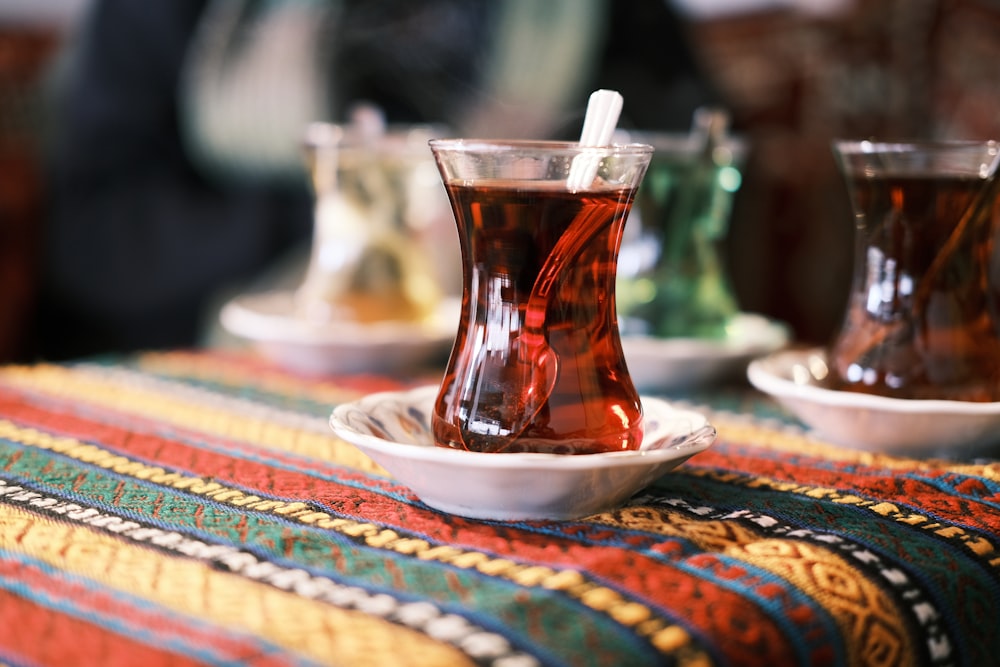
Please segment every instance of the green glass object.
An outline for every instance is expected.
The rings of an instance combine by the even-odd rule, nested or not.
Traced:
[[[623,335],[644,335],[662,337],[724,338],[727,325],[739,309],[725,269],[721,247],[728,231],[733,195],[738,191],[742,178],[740,169],[745,153],[744,142],[726,133],[727,118],[724,112],[700,109],[691,134],[632,132],[629,139],[653,145],[655,150],[645,179],[640,187],[623,238],[616,289],[618,314]]]

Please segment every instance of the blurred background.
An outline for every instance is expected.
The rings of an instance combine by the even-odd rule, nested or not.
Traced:
[[[839,321],[850,280],[852,229],[846,196],[830,152],[831,138],[1000,138],[1000,0],[576,0],[566,3],[445,2],[197,1],[0,0],[0,362],[195,344],[208,319],[209,292],[250,279],[310,236],[308,194],[297,145],[278,129],[298,126],[303,119],[342,120],[357,100],[379,103],[389,120],[445,122],[462,133],[572,137],[578,133],[588,91],[596,86],[618,88],[627,100],[622,123],[636,128],[684,130],[699,104],[723,105],[751,148],[736,201],[725,256],[741,308],[787,322],[800,342],[826,343]],[[296,8],[277,17],[267,13],[282,4]],[[482,44],[499,44],[485,56],[477,51]]]

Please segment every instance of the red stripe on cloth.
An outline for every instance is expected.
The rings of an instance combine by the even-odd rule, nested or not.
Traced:
[[[898,503],[902,512],[907,507],[919,507],[918,514],[942,519],[993,534],[1000,532],[1000,511],[971,497],[957,497],[942,491],[930,480],[945,473],[915,467],[910,470],[872,468],[860,471],[856,465],[849,472],[829,468],[829,462],[812,460],[804,457],[793,461],[787,459],[763,457],[744,447],[727,447],[724,442],[699,454],[689,465],[699,468],[734,472],[747,477],[765,477],[784,483],[793,483],[798,486],[837,489],[850,489],[852,494],[863,493],[883,503]],[[984,501],[996,502],[997,498],[987,497]]]
[[[197,646],[221,660],[262,667],[283,665],[287,662],[261,654],[261,644],[253,640],[243,641],[217,632],[202,619],[191,618],[189,623],[177,616],[158,613],[156,608],[133,604],[114,595],[111,591],[86,586],[82,581],[63,577],[54,579],[35,565],[0,558],[0,579],[11,579],[29,588],[32,596],[46,597],[51,604],[40,604],[0,588],[0,628],[5,628],[3,646],[31,658],[28,663],[81,666],[91,664],[105,667],[130,666],[142,663],[143,667],[197,665],[202,661],[134,639],[142,630],[154,643],[166,644],[168,640],[187,646]],[[97,615],[122,622],[122,630],[111,630],[100,624]],[[73,609],[73,613],[58,611],[63,605]],[[37,642],[37,637],[46,637],[46,642]]]
[[[168,424],[148,417],[90,405],[85,416],[71,412],[75,404],[55,399],[54,403],[39,404],[31,396],[23,396],[5,387],[0,387],[0,415],[25,427],[33,427],[54,435],[68,437],[114,449],[123,454],[133,454],[157,463],[165,450],[169,451],[183,445],[178,439],[155,435],[154,431],[166,428]],[[257,453],[266,452],[268,457],[277,461],[310,469],[329,471],[338,467],[335,462],[312,459],[247,443],[170,425],[169,429],[179,437],[188,437],[199,442],[223,445],[235,449],[233,457],[250,452]],[[212,452],[184,446],[184,451],[197,455],[216,457]],[[171,465],[184,465],[184,461],[175,458]],[[127,422],[127,427],[115,426],[116,422]],[[107,418],[107,422],[94,420]]]
[[[148,667],[184,667],[204,664],[178,654],[160,650],[94,624],[33,603],[4,590],[0,590],[0,628],[4,629],[4,648],[26,664],[59,667],[70,665],[77,667],[133,667],[138,664]]]
[[[244,386],[249,382],[266,390],[271,386],[286,388],[293,384],[301,389],[301,394],[305,395],[311,391],[326,392],[342,396],[350,392],[359,396],[378,391],[397,390],[403,387],[440,380],[440,371],[428,371],[426,376],[409,380],[399,379],[376,374],[322,375],[299,373],[278,366],[257,355],[237,351],[215,350],[210,351],[190,350],[143,354],[137,361],[138,367],[144,371],[165,375],[179,379],[204,378],[227,385],[237,387]]]

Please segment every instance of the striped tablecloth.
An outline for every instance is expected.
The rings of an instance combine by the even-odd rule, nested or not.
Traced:
[[[1000,665],[1000,463],[952,464],[868,455],[817,443],[792,426],[725,411],[710,415],[721,435],[715,445],[643,491],[619,510],[570,522],[491,523],[458,518],[430,510],[357,451],[334,437],[326,424],[332,406],[371,391],[400,386],[397,381],[371,377],[312,379],[293,376],[242,355],[174,351],[91,363],[0,368],[0,663],[13,666],[58,665],[493,665],[500,667],[543,665]]]

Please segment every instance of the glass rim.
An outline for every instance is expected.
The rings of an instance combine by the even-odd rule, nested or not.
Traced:
[[[306,150],[336,149],[343,152],[357,151],[390,153],[413,152],[422,149],[426,150],[426,140],[444,136],[447,131],[446,125],[430,123],[387,123],[381,133],[367,136],[359,132],[357,127],[349,123],[338,123],[323,121],[315,121],[307,124],[300,140],[301,146]]]
[[[577,142],[569,141],[522,139],[437,138],[427,141],[432,150],[445,150],[469,153],[500,153],[511,151],[543,152],[553,154],[575,155],[580,154],[595,154],[607,156],[616,155],[641,155],[654,153],[654,147],[644,143],[614,143],[603,146],[582,146]]]
[[[866,139],[835,139],[830,142],[833,148],[844,153],[857,154],[902,153],[920,150],[976,150],[991,149],[993,153],[1000,152],[1000,141],[992,139],[912,139],[890,140]]]
[[[705,139],[689,132],[681,131],[657,130],[627,130],[622,133],[629,138],[628,143],[650,144],[655,150],[670,151],[696,151],[704,148]],[[746,150],[750,143],[749,138],[742,134],[728,134],[717,141],[716,146],[733,149]]]

